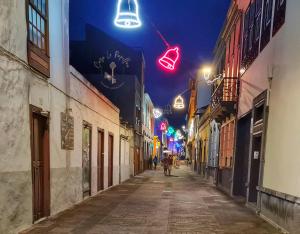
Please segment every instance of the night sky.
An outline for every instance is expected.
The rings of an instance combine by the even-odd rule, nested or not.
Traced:
[[[127,45],[131,47],[137,47],[143,50],[146,62],[145,79],[145,90],[149,93],[154,105],[162,107],[173,102],[175,96],[188,88],[188,81],[191,74],[195,74],[200,65],[211,61],[214,47],[224,21],[230,0],[139,0],[140,14],[143,25],[140,29],[128,30],[116,28],[113,23],[115,16],[117,0],[70,0],[70,40],[83,40],[84,36],[85,24],[91,24]],[[179,68],[175,74],[168,74],[161,70],[157,65],[156,60],[166,49],[166,47],[153,28],[152,23],[157,27],[171,45],[179,45],[181,49],[181,62]],[[186,112],[186,111],[176,112],[170,116],[166,116],[171,124],[177,127],[181,126],[184,122]],[[189,93],[185,94],[187,104],[188,102]]]

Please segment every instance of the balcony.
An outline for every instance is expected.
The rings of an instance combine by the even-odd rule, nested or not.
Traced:
[[[220,120],[224,119],[231,114],[237,113],[236,112],[236,106],[238,99],[239,92],[238,79],[237,77],[224,77],[214,90],[212,96],[212,102],[211,104],[212,110],[211,114],[214,119]]]

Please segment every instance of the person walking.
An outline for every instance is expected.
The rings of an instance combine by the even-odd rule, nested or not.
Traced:
[[[168,160],[168,174],[170,177],[172,168],[173,162],[173,156],[171,155],[169,155],[167,162]]]
[[[149,169],[152,170],[152,164],[153,164],[152,160],[152,156],[150,156],[149,159],[148,164],[149,162]]]
[[[167,154],[164,154],[164,157],[162,161],[164,170],[164,175],[167,176],[167,172],[169,163],[169,160]]]
[[[158,157],[156,155],[153,160],[154,166],[155,171],[156,170],[158,161]]]

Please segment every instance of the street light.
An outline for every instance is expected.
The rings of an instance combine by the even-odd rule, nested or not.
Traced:
[[[210,66],[206,66],[202,68],[202,71],[204,79],[207,81],[209,80],[212,72],[212,68]]]
[[[212,71],[213,69],[209,66],[204,66],[201,70],[203,77],[207,83],[208,85],[212,85],[213,84],[218,80],[219,80],[223,78],[223,74],[216,75],[212,75]]]

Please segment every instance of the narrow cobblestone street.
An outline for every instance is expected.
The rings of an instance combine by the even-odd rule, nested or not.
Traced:
[[[73,209],[67,211],[55,218],[51,218],[36,225],[30,231],[22,233],[72,233],[80,234],[87,233],[91,234],[106,233],[204,233],[209,234],[218,233],[239,234],[243,233],[256,234],[270,234],[279,233],[271,226],[265,222],[244,206],[235,202],[193,173],[185,166],[181,166],[181,168],[173,170],[173,175],[169,177],[163,176],[162,170],[154,171],[148,171],[134,178],[119,186],[113,188],[87,200]]]

